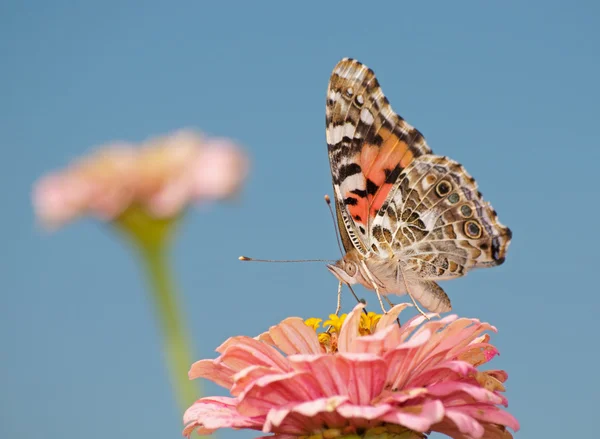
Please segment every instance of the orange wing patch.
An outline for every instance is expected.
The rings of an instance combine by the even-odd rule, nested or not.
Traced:
[[[344,195],[349,212],[355,221],[362,224],[367,224],[369,218],[374,218],[385,201],[394,183],[401,171],[413,161],[414,155],[407,143],[385,128],[381,128],[378,137],[382,139],[381,145],[365,143],[359,155],[355,159],[360,166],[366,182],[365,190],[355,190],[347,191]]]

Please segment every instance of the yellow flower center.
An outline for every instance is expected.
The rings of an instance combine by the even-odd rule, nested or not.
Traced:
[[[318,331],[323,320],[318,318],[309,318],[305,320],[305,324],[314,330],[317,334],[319,341],[325,352],[337,352],[337,339],[348,314],[343,314],[340,316],[334,314],[330,314],[329,319],[324,321],[322,325],[323,331]],[[382,315],[374,312],[368,312],[368,314],[361,313],[358,331],[361,336],[373,334]]]

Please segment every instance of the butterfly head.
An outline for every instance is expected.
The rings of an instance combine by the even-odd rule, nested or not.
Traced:
[[[344,283],[351,285],[358,283],[364,283],[364,278],[362,272],[362,268],[358,254],[355,250],[352,250],[334,264],[327,265],[327,267],[337,279]]]

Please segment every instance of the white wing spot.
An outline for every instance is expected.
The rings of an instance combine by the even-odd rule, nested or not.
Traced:
[[[351,138],[355,137],[356,132],[356,128],[354,124],[350,122],[348,122],[343,125],[331,126],[328,130],[328,143],[332,144],[336,144],[342,141],[343,137],[347,137]]]
[[[374,118],[370,111],[366,109],[363,109],[360,114],[360,118],[362,122],[368,125],[372,125],[374,121]]]
[[[356,100],[359,105],[363,105],[364,103],[364,99],[362,95],[357,95]]]

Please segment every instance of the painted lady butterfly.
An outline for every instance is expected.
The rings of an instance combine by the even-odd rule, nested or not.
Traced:
[[[343,59],[335,68],[329,82],[326,109],[326,132],[339,230],[346,255],[328,268],[341,282],[349,284],[359,283],[376,292],[382,307],[381,294],[407,294],[432,312],[446,312],[451,310],[450,300],[437,281],[464,276],[471,268],[496,266],[503,264],[512,232],[498,221],[496,212],[482,197],[475,181],[460,164],[446,157],[434,155],[420,132],[407,123],[393,111],[372,70],[352,59]]]

